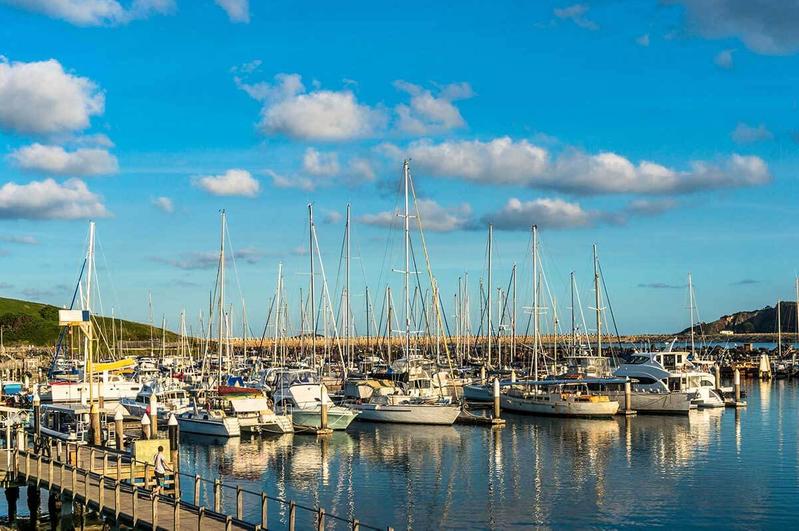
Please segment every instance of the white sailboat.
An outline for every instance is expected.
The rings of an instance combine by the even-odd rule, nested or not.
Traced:
[[[452,425],[460,413],[460,406],[451,404],[451,398],[442,395],[432,398],[411,395],[398,389],[393,394],[372,396],[368,401],[352,405],[360,413],[357,419],[365,421],[413,424]],[[412,369],[413,361],[410,338],[411,330],[410,283],[409,279],[411,263],[410,264],[409,198],[410,174],[408,160],[403,162],[404,198],[404,252],[405,264],[404,271],[405,317],[405,356],[408,361],[409,376]]]

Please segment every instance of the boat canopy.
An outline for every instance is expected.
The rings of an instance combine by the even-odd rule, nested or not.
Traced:
[[[236,399],[230,400],[231,406],[236,413],[244,413],[257,412],[269,410],[268,401],[264,398],[240,398]]]

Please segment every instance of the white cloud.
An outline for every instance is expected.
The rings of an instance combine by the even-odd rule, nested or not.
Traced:
[[[173,12],[175,8],[174,0],[133,0],[127,9],[118,0],[0,0],[0,2],[19,7],[27,10],[44,14],[52,18],[61,19],[79,26],[101,26],[125,24],[134,20],[145,18],[152,14],[165,14]]]
[[[174,212],[174,205],[172,199],[168,197],[164,196],[160,196],[152,200],[152,205],[164,212],[170,214]]]
[[[260,189],[260,185],[259,181],[252,177],[249,171],[241,169],[229,169],[224,174],[218,175],[197,177],[193,180],[194,185],[214,195],[221,196],[232,196],[255,197],[258,193]]]
[[[720,39],[737,36],[750,50],[761,54],[774,55],[782,55],[794,53],[799,50],[799,33],[795,30],[799,24],[799,3],[794,0],[669,0],[673,3],[685,5],[688,24],[690,28],[706,38]]]
[[[34,181],[21,185],[11,182],[5,183],[0,189],[0,219],[80,219],[102,217],[107,217],[109,213],[98,195],[90,191],[83,181],[76,179],[70,179],[61,184],[52,179],[48,179],[41,181]]]
[[[714,62],[719,68],[730,70],[734,65],[734,60],[732,55],[735,50],[731,49],[727,49],[718,53],[714,58]]]
[[[411,96],[409,104],[401,104],[394,107],[398,117],[398,128],[407,133],[417,135],[423,135],[446,131],[465,126],[465,122],[458,109],[452,102],[456,100],[469,98],[474,95],[470,85],[464,82],[444,86],[438,90],[436,96],[429,90],[405,81],[399,80],[394,83],[395,87]]]
[[[303,170],[308,173],[315,176],[328,177],[336,175],[340,172],[340,168],[337,154],[335,152],[323,153],[311,148],[307,148],[304,154],[303,161]]]
[[[34,236],[28,235],[0,235],[0,241],[11,243],[27,245],[38,245],[38,240]]]
[[[636,43],[643,47],[649,47],[650,43],[650,36],[648,33],[640,36],[636,39]]]
[[[407,150],[407,155],[413,160],[416,170],[438,176],[459,177],[469,181],[499,184],[510,184],[523,185],[528,184],[546,169],[548,158],[547,151],[524,140],[514,142],[510,137],[502,137],[486,142],[477,140],[469,141],[446,141],[438,144],[422,141],[412,143]]]
[[[482,220],[486,223],[492,223],[497,230],[530,230],[533,224],[543,228],[561,229],[590,226],[599,216],[595,213],[586,211],[578,204],[554,198],[541,198],[529,201],[523,201],[517,198],[510,198],[500,211],[483,216]]]
[[[661,214],[677,207],[678,206],[678,202],[672,199],[649,200],[645,199],[638,199],[630,202],[625,209],[627,213],[642,216],[651,216]]]
[[[209,269],[215,267],[219,262],[219,253],[216,251],[196,251],[183,253],[176,258],[172,258],[160,256],[155,256],[150,258],[151,260],[169,265],[184,270],[192,270]],[[241,260],[248,264],[255,264],[263,257],[264,253],[254,248],[248,247],[234,252],[233,257],[238,260]],[[230,261],[230,255],[226,254],[226,263]]]
[[[645,160],[635,164],[623,156],[610,152],[591,154],[575,149],[564,149],[554,158],[547,149],[524,140],[514,141],[506,136],[489,141],[447,141],[436,144],[426,141],[412,142],[404,152],[413,160],[415,172],[437,177],[454,178],[491,185],[511,185],[550,189],[577,194],[652,194],[685,193],[714,189],[762,185],[770,181],[771,177],[766,163],[758,157],[734,154],[719,162],[691,161],[686,170],[678,170]],[[380,150],[389,156],[395,157],[403,153],[402,149],[385,144]]]
[[[21,62],[10,63],[0,58],[0,128],[24,133],[45,134],[82,130],[90,126],[90,116],[102,114],[104,110],[104,95],[90,79],[73,75],[65,72],[60,63],[53,59],[46,61],[25,63]]]
[[[733,141],[739,144],[748,144],[773,139],[773,135],[771,131],[768,130],[764,124],[760,124],[757,126],[750,126],[740,121],[731,133],[731,137]]]
[[[340,223],[343,218],[342,214],[337,211],[327,211],[323,217],[323,223],[328,224],[336,224]]]
[[[117,158],[104,149],[92,148],[82,148],[69,152],[60,146],[46,145],[35,143],[28,146],[22,147],[12,152],[9,157],[18,167],[28,170],[58,175],[85,176],[111,174],[118,172]]]
[[[587,4],[581,3],[583,4],[576,4],[563,8],[556,8],[552,11],[557,18],[565,20],[570,20],[579,27],[594,31],[599,29],[599,25],[594,21],[589,19],[586,15],[589,9]]]
[[[376,178],[376,173],[369,160],[362,158],[354,158],[349,160],[348,165],[348,180],[351,184],[355,184],[365,182],[373,182]]]
[[[334,91],[317,89],[307,92],[298,74],[277,74],[273,84],[263,82],[252,84],[246,83],[239,77],[235,77],[236,84],[253,98],[264,103],[258,128],[264,133],[272,135],[285,135],[289,137],[304,140],[331,141],[341,141],[372,136],[386,125],[386,116],[384,111],[361,104],[350,90]]]
[[[411,222],[421,221],[422,228],[426,231],[439,232],[447,232],[469,228],[473,222],[472,217],[472,208],[466,203],[452,207],[445,207],[430,199],[418,199],[416,203],[418,210],[418,217]],[[398,217],[398,211],[384,211],[374,214],[369,214],[358,217],[359,221],[365,224],[386,227],[396,227],[402,225],[402,219]],[[412,214],[416,214],[415,210]]]
[[[225,11],[232,22],[249,23],[250,19],[249,6],[249,0],[215,0],[217,4]]]
[[[281,174],[269,169],[265,171],[272,179],[273,186],[286,189],[291,188],[298,189],[309,192],[315,190],[317,186],[316,180],[308,177],[294,175],[290,176]]]

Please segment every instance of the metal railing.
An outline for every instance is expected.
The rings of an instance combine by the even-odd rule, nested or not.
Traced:
[[[23,470],[27,482],[34,478],[37,484],[46,479],[50,486],[55,480],[62,490],[69,490],[76,496],[83,496],[84,504],[90,500],[97,503],[101,512],[112,508],[117,519],[121,513],[120,499],[123,495],[130,496],[132,513],[124,515],[135,524],[141,517],[137,503],[143,498],[151,501],[150,522],[156,527],[158,502],[172,504],[176,526],[182,510],[196,514],[199,530],[205,517],[226,523],[228,529],[232,524],[255,530],[269,529],[270,513],[278,512],[278,520],[286,524],[289,530],[313,528],[319,530],[332,528],[337,529],[386,531],[393,531],[392,527],[378,527],[362,523],[357,519],[352,519],[329,513],[322,507],[312,507],[290,500],[243,488],[239,485],[226,484],[220,479],[209,479],[176,471],[167,476],[172,487],[172,494],[156,494],[153,489],[157,484],[152,463],[134,459],[127,454],[77,443],[57,441],[50,448],[50,452],[37,453],[25,448],[14,447],[11,462],[15,475]],[[105,490],[110,487],[114,490],[114,505],[105,505]],[[229,513],[225,512],[225,499],[235,500],[234,509]],[[202,503],[203,485],[206,492],[206,500],[212,501],[212,507],[206,508]],[[90,478],[98,481],[96,493],[89,492]],[[65,471],[71,471],[71,486],[64,485]],[[77,478],[83,474],[83,493],[78,492]],[[191,502],[185,500],[187,484],[191,485]],[[253,502],[260,511],[245,511],[245,507],[253,507]],[[232,497],[224,495],[232,490]],[[253,513],[258,514],[253,521]]]

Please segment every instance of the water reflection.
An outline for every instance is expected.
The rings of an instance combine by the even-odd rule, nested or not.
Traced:
[[[797,442],[797,386],[792,382],[748,383],[748,409],[696,411],[687,416],[641,416],[608,420],[582,420],[505,415],[508,423],[502,430],[468,426],[430,427],[355,423],[350,432],[337,432],[327,440],[301,435],[221,441],[193,439],[183,444],[182,466],[208,477],[223,476],[226,481],[312,506],[322,505],[329,513],[358,518],[373,525],[416,529],[471,528],[485,529],[574,526],[582,527],[663,525],[665,521],[683,527],[718,525],[719,511],[746,526],[769,527],[790,516],[799,517],[791,499],[799,493],[799,446]],[[248,516],[257,519],[257,508],[248,508]],[[746,473],[745,488],[740,479]]]

